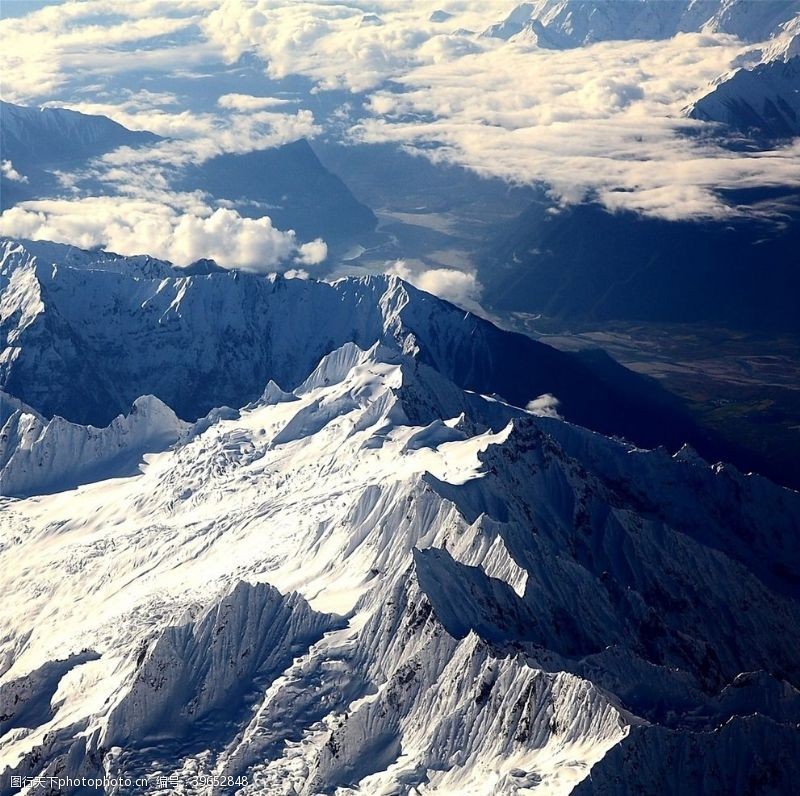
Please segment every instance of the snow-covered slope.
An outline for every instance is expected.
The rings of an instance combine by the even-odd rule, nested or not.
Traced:
[[[273,383],[241,412],[221,412],[148,459],[142,473],[88,484],[68,492],[0,502],[0,619],[1,789],[11,794],[12,776],[122,776],[150,778],[132,792],[159,792],[158,777],[176,776],[195,793],[480,794],[585,793],[789,793],[800,772],[800,597],[798,549],[800,495],[692,455],[639,450],[557,419],[538,417],[498,400],[465,391],[396,342],[385,340],[366,349],[347,343],[325,356],[293,394]],[[216,787],[199,776],[230,777]]]
[[[702,448],[702,440],[684,415],[644,380],[596,373],[578,358],[500,329],[473,315],[391,277],[374,276],[332,283],[230,272],[184,275],[162,262],[145,257],[127,258],[100,252],[85,252],[56,244],[1,241],[0,246],[0,386],[46,416],[60,415],[75,422],[105,425],[142,395],[155,394],[185,420],[195,420],[219,405],[239,407],[259,397],[270,379],[291,390],[304,381],[323,356],[349,342],[366,350],[379,340],[411,352],[463,388],[498,394],[520,406],[546,392],[557,396],[564,417],[605,432],[620,434],[641,444],[678,446],[687,439]]]
[[[784,25],[800,13],[800,3],[796,0],[654,0],[535,0],[517,6],[504,20],[489,27],[484,33],[488,36],[532,42],[547,48],[570,48],[601,41],[639,39],[665,39],[682,32],[715,32],[731,34],[749,42],[760,42],[780,33]]]
[[[73,246],[45,241],[36,241],[28,240],[21,242],[3,238],[0,242],[0,288],[4,290],[15,271],[36,262],[53,267],[58,265],[83,271],[102,271],[126,275],[138,279],[166,279],[184,271],[178,271],[168,262],[154,258],[148,255],[124,256],[101,250],[86,250]],[[214,261],[200,260],[185,268],[186,273],[202,272],[207,273],[221,269],[210,265]]]
[[[786,61],[776,60],[761,64],[752,69],[740,69],[720,80],[714,90],[693,104],[689,112],[691,117],[707,121],[715,121],[749,134],[771,138],[786,138],[800,135],[800,55]]]
[[[106,428],[76,425],[57,416],[48,422],[26,408],[17,408],[7,419],[0,417],[0,455],[0,495],[14,495],[59,491],[98,477],[108,478],[112,474],[129,474],[138,464],[143,454],[163,448],[175,442],[191,426],[176,417],[172,410],[153,396],[143,396],[135,401],[128,415],[118,417]]]
[[[768,62],[774,60],[782,60],[786,61],[800,55],[800,14],[783,25],[760,53],[763,62]]]

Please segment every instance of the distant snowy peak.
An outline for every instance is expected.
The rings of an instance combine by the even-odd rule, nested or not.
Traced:
[[[734,35],[746,42],[756,42],[765,41],[781,34],[785,25],[797,20],[800,15],[800,0],[691,0],[687,14],[699,20],[704,16],[706,8],[715,10],[698,29],[702,32],[724,33]],[[682,28],[688,31],[694,28]]]
[[[262,394],[258,400],[247,405],[245,408],[250,409],[260,405],[271,405],[298,400],[297,396],[292,393],[282,390],[277,383],[270,378]]]
[[[745,41],[754,42],[766,40],[777,34],[785,24],[800,14],[800,0],[682,0],[622,0],[615,2],[600,0],[536,0],[518,5],[504,20],[489,27],[483,35],[510,40],[526,41],[547,48],[565,49],[602,41],[640,39],[667,39],[681,32],[717,32],[735,35]]]
[[[800,135],[800,55],[785,62],[778,60],[758,65],[752,69],[740,69],[718,84],[714,90],[693,104],[687,113],[695,119],[718,122],[739,131],[756,136],[776,139],[787,138]]]
[[[91,115],[64,108],[52,107],[37,108],[0,101],[0,108],[3,118],[3,131],[7,136],[18,137],[30,132],[31,128],[36,127],[51,134],[75,139],[88,145],[95,144],[105,138],[112,132],[119,133],[127,130],[123,126],[107,117],[99,115]]]
[[[765,62],[776,60],[787,61],[792,58],[800,56],[800,14],[782,26],[780,30],[761,52],[761,60]]]
[[[539,3],[523,3],[515,7],[504,20],[492,25],[483,32],[485,36],[507,40],[518,34],[530,23],[536,19],[538,22],[537,16],[546,4],[540,1]]]
[[[437,9],[432,12],[429,17],[429,21],[435,23],[442,23],[447,21],[452,18],[453,14],[441,9]]]

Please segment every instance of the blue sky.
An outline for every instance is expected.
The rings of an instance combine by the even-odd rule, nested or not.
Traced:
[[[48,5],[55,5],[63,1],[61,0],[4,0],[0,5],[0,18],[7,18],[23,16],[29,13]]]

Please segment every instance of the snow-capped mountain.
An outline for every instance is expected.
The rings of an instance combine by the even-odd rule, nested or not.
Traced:
[[[796,0],[693,0],[623,0],[609,2],[605,0],[536,0],[518,5],[505,19],[489,27],[484,34],[499,38],[533,42],[543,47],[560,49],[580,46],[600,41],[639,39],[665,39],[682,32],[715,32],[731,34],[749,42],[760,42],[777,34],[785,24],[800,14],[800,3]]]
[[[453,327],[449,307],[397,284],[372,280],[331,285],[312,336],[285,325],[287,348],[265,335],[280,379],[263,385],[261,396],[183,426],[153,397],[136,404],[142,423],[127,417],[100,431],[43,419],[16,405],[12,428],[40,427],[36,440],[6,437],[3,461],[32,497],[0,501],[0,623],[0,793],[16,793],[15,776],[124,776],[149,780],[131,792],[169,793],[171,775],[200,793],[345,794],[789,793],[800,772],[800,587],[797,580],[800,495],[726,466],[710,466],[691,451],[647,451],[460,387],[424,332],[427,319],[457,360],[459,335],[471,335],[479,355],[481,326]],[[202,311],[185,298],[194,292],[190,279],[128,277],[129,304],[114,287],[122,264],[112,256],[84,255],[94,268],[56,266],[84,277],[71,302],[93,293],[92,273],[116,303],[117,335],[132,346],[140,333],[128,316],[152,314],[153,295],[164,294],[163,326]],[[78,488],[49,495],[52,474],[112,458],[126,433],[130,449],[149,438],[139,473],[114,469]],[[373,316],[416,327],[372,342],[334,339],[339,318],[357,331]],[[13,311],[31,328],[54,287],[47,283]],[[166,365],[151,338],[136,353],[156,372]],[[3,293],[20,295],[31,264],[14,268]],[[226,299],[219,284],[213,311],[223,318],[244,298]],[[291,307],[305,318],[314,288],[305,283]],[[40,350],[48,364],[58,361],[52,346]],[[264,280],[272,294],[294,287]],[[33,455],[48,436],[48,456]],[[263,314],[281,315],[273,301]]]
[[[299,386],[323,356],[350,342],[366,350],[378,342],[402,346],[464,389],[501,396],[521,406],[543,394],[557,395],[563,416],[604,433],[621,435],[644,445],[665,444],[674,450],[687,440],[703,451],[711,441],[695,428],[681,408],[649,382],[609,363],[593,363],[507,331],[392,277],[376,276],[344,279],[333,283],[207,269],[187,276],[165,262],[144,256],[129,258],[102,252],[88,252],[55,243],[5,241],[0,244],[0,386],[49,418],[57,414],[73,422],[101,425],[126,412],[141,395],[155,395],[185,420],[194,421],[220,405],[238,407],[258,398],[270,378],[288,390]]]
[[[163,448],[177,441],[191,425],[178,419],[172,411],[154,396],[143,396],[135,401],[128,415],[121,415],[105,428],[77,425],[58,417],[48,421],[22,404],[6,415],[0,408],[3,424],[0,433],[0,494],[14,495],[46,491],[59,491],[99,477],[108,477],[110,473],[123,474],[136,467],[143,454]]]
[[[792,58],[800,55],[800,14],[784,24],[761,52],[761,58],[763,62],[775,60],[782,60],[787,61]]]
[[[752,69],[739,69],[722,81],[708,94],[693,104],[689,112],[691,117],[703,120],[719,122],[744,133],[771,138],[787,138],[800,135],[800,55],[786,61],[776,60],[761,64]]]

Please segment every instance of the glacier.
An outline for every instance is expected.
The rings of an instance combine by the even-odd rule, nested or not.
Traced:
[[[0,273],[4,335],[0,496],[0,793],[13,793],[19,776],[146,776],[157,794],[159,777],[176,777],[195,793],[326,794],[790,794],[800,771],[800,550],[800,494],[684,450],[647,449],[560,418],[534,415],[500,392],[471,389],[457,362],[468,355],[499,358],[505,333],[393,278],[350,279],[333,285],[230,273],[183,276],[161,262],[8,240]],[[147,390],[105,428],[86,425],[53,412],[53,384],[68,411],[103,386],[90,411],[116,411],[127,389],[184,381],[187,386],[157,398]],[[220,349],[221,372],[233,377],[233,387],[203,390],[203,378],[187,378],[225,339],[246,340],[268,366],[261,370],[231,347]],[[59,362],[71,356],[87,363],[71,381],[60,381]],[[208,333],[188,347],[187,319],[206,326]],[[115,344],[107,359],[89,354]],[[116,357],[117,381],[104,378]]]

